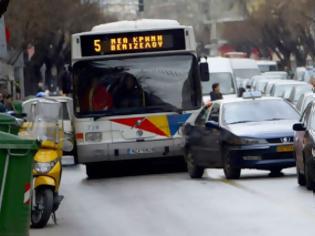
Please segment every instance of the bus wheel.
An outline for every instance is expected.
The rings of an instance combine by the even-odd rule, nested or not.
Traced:
[[[101,176],[100,173],[101,172],[99,166],[93,163],[94,164],[86,164],[86,173],[89,179],[101,178],[99,177]]]

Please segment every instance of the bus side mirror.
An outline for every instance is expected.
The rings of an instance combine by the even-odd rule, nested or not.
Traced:
[[[201,80],[201,81],[206,82],[208,82],[210,80],[209,75],[209,66],[207,62],[201,62],[199,65]]]

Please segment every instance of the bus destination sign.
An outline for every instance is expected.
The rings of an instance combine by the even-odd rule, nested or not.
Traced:
[[[110,55],[125,54],[147,52],[167,51],[180,50],[184,50],[186,47],[184,29],[175,29],[173,30],[154,31],[140,32],[124,33],[114,34],[109,34],[87,35],[81,36],[81,44],[82,56],[95,56]]]

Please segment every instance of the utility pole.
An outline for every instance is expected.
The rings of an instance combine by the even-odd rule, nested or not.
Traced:
[[[7,59],[8,54],[7,47],[6,33],[4,21],[4,17],[1,17],[0,20],[0,59],[4,60]]]
[[[138,0],[138,18],[141,18],[139,19],[143,18],[144,10],[144,0]]]
[[[245,20],[244,10],[243,9],[244,7],[242,1],[238,0],[239,1],[233,0],[224,0],[226,1],[218,0],[210,0],[209,5],[209,14],[208,18],[204,22],[205,24],[210,25],[211,29],[210,34],[210,44],[206,46],[210,51],[210,56],[217,56],[220,45],[227,43],[220,37],[220,30],[218,30],[219,26],[225,23],[232,22],[236,22]]]

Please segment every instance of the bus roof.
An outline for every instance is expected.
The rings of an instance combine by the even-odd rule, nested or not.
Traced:
[[[176,28],[181,28],[181,26],[178,21],[174,20],[151,19],[139,19],[141,20],[129,21],[121,21],[103,24],[95,26],[92,28],[92,32],[100,32],[104,33],[117,32],[117,31],[122,32],[130,31],[145,30],[166,29],[165,28],[169,29]]]

